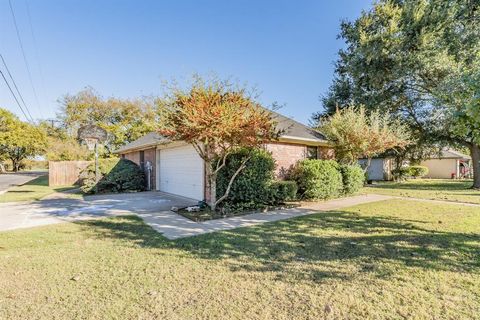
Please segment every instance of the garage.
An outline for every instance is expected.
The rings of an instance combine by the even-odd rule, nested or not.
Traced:
[[[167,146],[157,151],[157,189],[160,191],[178,195],[198,200],[204,200],[204,163],[194,148],[190,145],[183,144],[170,147]]]

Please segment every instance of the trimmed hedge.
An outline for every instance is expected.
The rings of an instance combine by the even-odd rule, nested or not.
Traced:
[[[239,174],[234,181],[230,190],[229,196],[223,202],[236,203],[242,203],[249,207],[254,207],[258,204],[268,203],[269,197],[269,186],[274,177],[274,173],[275,163],[271,155],[267,152],[263,150],[256,150],[241,149],[227,156],[226,166],[221,169],[217,177],[217,197],[222,196],[225,192],[230,179],[238,168],[245,157],[250,155],[251,157],[246,164],[246,166]]]
[[[298,193],[301,198],[308,199],[328,199],[337,197],[341,195],[343,190],[342,176],[339,169],[339,165],[336,161],[330,160],[322,160],[306,159],[298,162],[293,169],[291,177],[298,184]]]
[[[351,195],[357,192],[364,186],[365,180],[365,173],[363,169],[358,165],[340,165],[340,171],[342,176],[343,188],[343,195]]]
[[[417,166],[412,166],[408,167],[409,175],[415,178],[423,177],[427,175],[429,172],[429,168],[424,166],[419,166],[419,165]]]
[[[276,204],[283,203],[286,201],[291,201],[296,199],[296,195],[298,190],[297,183],[294,181],[274,181],[270,186],[270,194],[272,198],[272,204]]]
[[[270,153],[261,149],[241,149],[227,156],[226,166],[221,169],[217,177],[217,197],[223,196],[231,178],[245,157],[252,156],[246,164],[246,168],[241,171],[232,184],[229,196],[219,205],[228,210],[236,210],[255,209],[270,205],[279,204],[295,198],[297,188],[295,182],[283,181],[274,181],[275,161]]]
[[[103,159],[99,160],[100,181],[98,182],[96,191],[95,174],[95,164],[92,164],[82,171],[80,178],[82,182],[81,190],[85,193],[93,193],[122,192],[143,191],[145,187],[145,178],[144,173],[136,163],[126,159],[116,159]]]

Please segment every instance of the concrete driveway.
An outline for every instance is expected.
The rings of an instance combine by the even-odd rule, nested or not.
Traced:
[[[196,204],[196,201],[159,192],[143,192],[137,193],[91,196],[87,197],[83,200],[79,199],[53,199],[30,202],[16,203],[0,203],[0,231],[11,230],[45,225],[68,221],[74,221],[114,215],[129,214],[136,214],[145,217],[148,223],[148,217],[152,216],[170,214],[173,221],[177,217],[188,220],[168,210],[173,206],[182,207]]]
[[[69,199],[50,199],[24,203],[0,203],[0,231],[11,230],[45,225],[63,222],[69,222],[102,217],[129,214],[134,214],[139,216],[149,225],[168,239],[175,239],[242,227],[247,227],[263,223],[287,219],[317,213],[321,211],[335,210],[360,204],[381,201],[390,199],[393,197],[380,195],[362,195],[322,202],[307,203],[298,208],[252,214],[202,222],[195,222],[175,213],[170,210],[172,206],[181,207],[195,205],[197,201],[160,192],[143,192],[139,193],[88,196],[85,200]]]
[[[0,193],[4,192],[5,191],[9,188],[13,186],[21,185],[42,175],[45,175],[49,173],[47,172],[35,172],[30,172],[8,173],[0,174]]]

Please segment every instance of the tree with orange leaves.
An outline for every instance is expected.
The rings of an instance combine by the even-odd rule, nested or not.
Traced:
[[[227,197],[233,182],[240,172],[245,168],[250,157],[246,156],[231,178],[224,194],[218,197],[216,193],[216,182],[219,171],[225,166],[228,155],[238,148],[256,148],[269,141],[277,139],[279,134],[270,112],[264,108],[250,96],[245,88],[235,87],[228,82],[215,79],[206,81],[196,76],[192,85],[186,89],[175,87],[167,97],[160,101],[160,133],[173,141],[185,141],[193,146],[201,158],[205,161],[207,184],[210,194],[209,205],[213,212],[219,203]]]

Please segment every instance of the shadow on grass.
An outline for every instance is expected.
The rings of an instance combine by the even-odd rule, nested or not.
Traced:
[[[375,189],[407,190],[412,190],[437,191],[441,192],[450,191],[471,191],[474,195],[475,191],[471,189],[473,181],[440,181],[436,182],[417,180],[413,180],[406,182],[386,182],[375,185],[368,186],[368,188]],[[480,195],[480,192],[477,193]]]
[[[85,231],[85,232],[94,237],[102,239],[105,238],[111,238],[131,242],[141,247],[156,248],[166,247],[170,246],[169,241],[159,233],[143,222],[142,218],[135,216],[129,215],[110,218],[79,221],[74,223],[81,225]]]
[[[200,259],[213,260],[222,260],[228,264],[232,270],[246,270],[260,272],[274,272],[280,277],[288,276],[297,279],[318,280],[328,278],[343,278],[353,276],[341,270],[343,266],[352,265],[360,272],[367,272],[379,277],[389,277],[397,265],[410,266],[434,270],[480,272],[480,235],[474,234],[443,232],[421,228],[407,221],[386,217],[364,217],[353,213],[340,211],[329,212],[256,226],[177,240],[170,242],[144,223],[139,217],[127,216],[117,218],[79,222],[94,236],[101,238],[107,237],[132,242],[141,247],[179,249]]]

